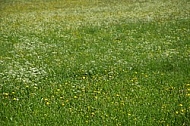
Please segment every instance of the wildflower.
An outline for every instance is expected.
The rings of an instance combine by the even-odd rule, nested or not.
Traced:
[[[8,93],[3,93],[4,96],[8,96],[10,94]]]
[[[18,101],[18,98],[13,98],[14,101]]]
[[[186,94],[186,96],[190,96],[190,94]]]
[[[63,106],[66,104],[62,103],[62,107]]]
[[[51,103],[47,102],[46,101],[46,105],[49,105]]]
[[[178,114],[180,112],[177,111],[174,113]]]
[[[38,89],[38,87],[34,86],[34,89]]]
[[[96,114],[93,112],[90,114],[93,116]]]
[[[118,97],[121,95],[117,94],[115,95]]]
[[[186,84],[186,86],[190,86],[190,84]]]
[[[179,104],[179,106],[184,106],[181,104]]]
[[[185,111],[183,108],[181,111],[182,115]]]

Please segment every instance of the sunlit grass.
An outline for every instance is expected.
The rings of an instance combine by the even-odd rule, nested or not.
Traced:
[[[11,1],[1,0],[0,5],[0,90],[0,124],[5,125],[96,125],[123,125],[145,125],[169,125],[183,126],[190,125],[190,79],[189,81],[190,73],[190,49],[189,45],[190,39],[190,28],[189,11],[190,3],[186,0],[170,0],[166,1],[150,0],[142,0],[114,1],[107,0],[101,1],[79,0],[81,1],[71,0],[54,1],[46,0],[41,1],[33,0],[28,1],[22,0]]]

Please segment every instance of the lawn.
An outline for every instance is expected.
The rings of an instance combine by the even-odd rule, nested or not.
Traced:
[[[4,126],[73,126],[190,126],[190,8],[190,0],[82,0],[0,0],[0,124]]]

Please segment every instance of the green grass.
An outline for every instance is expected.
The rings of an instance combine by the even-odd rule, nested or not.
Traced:
[[[186,0],[120,0],[122,1],[112,0],[93,1],[89,0],[40,0],[0,0],[0,106],[0,123],[5,126],[20,125],[38,125],[95,126],[161,126],[186,126],[190,125],[190,17],[190,2]]]

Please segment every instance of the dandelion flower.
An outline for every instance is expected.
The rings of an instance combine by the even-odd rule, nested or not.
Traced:
[[[49,105],[51,103],[47,102],[46,101],[46,105]]]
[[[179,104],[179,106],[184,106],[181,104]]]
[[[13,98],[14,101],[18,101],[18,98]]]

